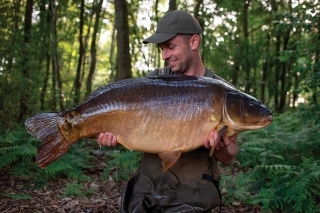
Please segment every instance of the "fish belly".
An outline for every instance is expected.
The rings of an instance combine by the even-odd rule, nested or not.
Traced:
[[[209,137],[209,132],[214,129],[220,121],[211,119],[212,112],[212,108],[194,104],[176,103],[168,105],[167,101],[158,101],[154,104],[148,104],[124,110],[113,110],[102,113],[98,113],[93,116],[82,116],[82,119],[77,126],[79,132],[84,133],[84,135],[80,135],[79,138],[103,132],[111,132],[117,137],[117,141],[130,150],[134,150],[152,153],[158,153],[181,149],[182,152],[190,151],[203,145],[203,139]]]

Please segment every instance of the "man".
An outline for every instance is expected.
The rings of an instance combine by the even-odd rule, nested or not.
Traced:
[[[142,158],[140,167],[126,185],[123,194],[120,212],[127,213],[132,212],[136,213],[153,212],[209,212],[214,208],[221,204],[221,198],[218,184],[220,180],[220,172],[217,164],[217,160],[227,165],[231,163],[238,151],[237,144],[237,136],[216,140],[218,136],[217,132],[213,130],[208,134],[208,138],[203,139],[204,147],[198,149],[187,153],[182,154],[178,161],[166,172],[162,172],[161,159],[156,154],[144,153]],[[184,11],[176,10],[167,13],[159,22],[157,28],[156,33],[142,42],[145,43],[156,43],[162,51],[162,58],[167,62],[168,67],[157,69],[147,75],[181,74],[191,76],[204,76],[222,79],[203,65],[200,53],[201,33],[201,28],[195,17]],[[117,146],[117,138],[111,133],[101,133],[98,139],[99,145]],[[211,147],[215,147],[214,156],[209,158],[209,151]]]

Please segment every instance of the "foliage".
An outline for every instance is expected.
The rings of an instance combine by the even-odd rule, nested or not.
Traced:
[[[67,185],[67,186],[64,190],[62,197],[74,196],[77,197],[88,197],[95,193],[95,189],[94,188],[84,189],[84,185],[78,182],[74,181]]]
[[[129,179],[129,178],[133,173],[139,166],[141,154],[141,152],[133,151],[122,149],[120,149],[110,155],[113,159],[112,159],[107,162],[107,166],[103,173],[104,177],[104,178],[108,178],[109,175],[112,175],[116,182],[121,181],[125,181]]]
[[[222,191],[222,198],[223,204],[228,206],[234,204],[234,202],[245,201],[250,198],[250,191],[248,190],[248,186],[252,180],[251,179],[251,178],[244,173],[240,172],[236,175],[238,176],[230,175],[223,175],[222,178],[220,185],[220,189],[224,189]],[[232,171],[228,171],[229,174]]]
[[[50,178],[57,178],[61,176],[66,176],[71,179],[80,180],[86,180],[89,178],[84,174],[84,170],[90,168],[89,159],[90,161],[91,156],[86,146],[86,142],[80,142],[71,147],[71,148],[66,154],[43,170],[38,167],[35,162],[35,157],[37,153],[37,147],[39,146],[39,142],[28,134],[25,129],[17,128],[17,130],[11,131],[5,134],[0,134],[0,170],[8,166],[10,174],[28,179],[33,179],[35,183],[42,185]]]
[[[34,157],[37,151],[35,144],[36,140],[30,137],[27,137],[26,131],[20,130],[8,132],[9,133],[0,135],[0,169],[7,166],[14,165],[12,170],[14,174],[23,176],[25,177],[29,175],[35,167],[33,165]]]
[[[231,200],[236,200],[253,205],[261,205],[265,211],[275,211],[279,210],[287,212],[316,212],[320,211],[319,204],[317,199],[320,195],[320,188],[319,184],[320,178],[320,135],[319,131],[320,125],[318,121],[319,115],[319,107],[313,106],[311,107],[301,107],[301,110],[274,117],[274,123],[270,126],[263,130],[242,133],[239,138],[240,144],[240,150],[237,159],[240,162],[241,168],[246,173],[240,173],[230,186],[226,185],[228,193],[227,200],[230,205]],[[230,176],[223,177],[224,182],[230,183]],[[240,189],[241,197],[234,193]],[[314,111],[318,112],[310,116],[310,113]]]
[[[5,196],[11,198],[15,200],[30,200],[33,198],[29,195],[25,194],[11,194],[7,193],[6,195],[5,193]]]

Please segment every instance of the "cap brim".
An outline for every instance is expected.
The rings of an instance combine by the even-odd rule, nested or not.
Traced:
[[[162,43],[172,38],[178,34],[162,33],[156,33],[154,34],[143,41],[144,44],[150,43],[154,43],[157,44]]]

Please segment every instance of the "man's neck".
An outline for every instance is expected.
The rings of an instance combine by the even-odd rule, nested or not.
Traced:
[[[196,66],[192,67],[185,72],[184,74],[190,76],[204,76],[206,71],[204,66],[202,63],[200,66]]]

